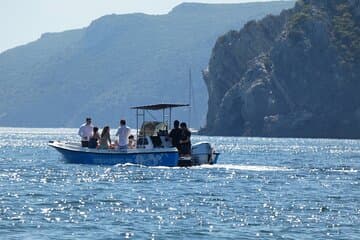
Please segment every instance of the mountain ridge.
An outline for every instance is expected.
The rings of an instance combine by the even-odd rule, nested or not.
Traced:
[[[224,6],[220,5],[206,5],[207,10],[203,10],[205,5],[199,4],[191,5],[185,4],[164,15],[131,14],[121,15],[108,15],[93,21],[88,27],[59,33],[46,33],[38,40],[0,54],[0,81],[2,85],[0,89],[0,125],[5,126],[38,127],[77,127],[86,116],[91,116],[100,125],[108,124],[117,126],[119,117],[129,119],[130,125],[134,125],[134,112],[130,110],[130,106],[164,102],[188,102],[188,70],[192,70],[194,92],[196,92],[192,116],[192,127],[199,127],[205,122],[207,91],[201,76],[201,70],[206,64],[217,37],[231,29],[238,29],[250,19],[259,18],[292,6],[295,2],[271,2],[269,3]],[[190,18],[185,11],[190,5],[197,14]],[[176,117],[188,122],[184,115],[189,116],[184,109]]]

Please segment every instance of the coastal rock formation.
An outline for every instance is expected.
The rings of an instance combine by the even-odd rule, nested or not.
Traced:
[[[268,16],[261,20],[248,22],[242,30],[230,32],[218,39],[213,51],[208,67],[203,73],[209,94],[207,122],[206,128],[202,129],[203,134],[215,135],[290,137],[358,138],[360,137],[360,5],[358,0],[331,0],[327,1],[309,0],[302,0],[297,2],[293,9],[283,11],[279,16]]]

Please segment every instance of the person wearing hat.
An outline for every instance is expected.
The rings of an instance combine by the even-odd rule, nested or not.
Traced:
[[[93,129],[93,125],[91,123],[91,118],[87,117],[89,118],[86,118],[86,122],[80,126],[78,133],[78,134],[81,138],[81,146],[84,147],[88,147],[89,143],[89,140],[92,135]]]

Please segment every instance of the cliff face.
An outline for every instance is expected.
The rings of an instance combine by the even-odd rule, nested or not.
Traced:
[[[219,38],[213,50],[209,65],[203,74],[209,94],[207,125],[203,132],[212,135],[241,135],[248,136],[360,138],[360,132],[360,64],[360,5],[358,0],[331,0],[327,1],[303,0],[297,2],[293,9],[283,11],[279,16],[269,16],[258,22],[253,21],[246,24],[240,32],[231,32]]]
[[[135,125],[135,113],[129,107],[162,102],[188,103],[189,88],[188,79],[188,69],[192,70],[194,101],[191,126],[196,127],[204,125],[207,108],[207,94],[206,87],[201,77],[201,71],[207,64],[211,50],[218,36],[232,29],[240,29],[248,20],[259,19],[271,13],[278,14],[281,10],[295,6],[293,1],[279,1],[275,2],[238,4],[210,4],[184,3],[174,8],[169,14],[161,15],[131,14],[104,16],[94,21],[86,28],[59,33],[45,33],[38,41],[0,53],[0,126],[51,127],[71,127],[78,126],[86,116],[91,115],[96,124],[117,126],[119,118],[126,118],[131,126]],[[188,109],[175,111],[177,118],[187,121]]]

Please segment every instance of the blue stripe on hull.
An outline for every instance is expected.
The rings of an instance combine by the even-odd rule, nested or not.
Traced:
[[[83,152],[70,151],[59,148],[56,149],[64,156],[66,161],[70,163],[93,164],[110,165],[130,163],[135,164],[139,164],[147,166],[164,166],[173,167],[178,165],[178,161],[179,157],[177,152],[168,152],[144,153],[129,153],[107,154],[99,154],[95,153]]]

